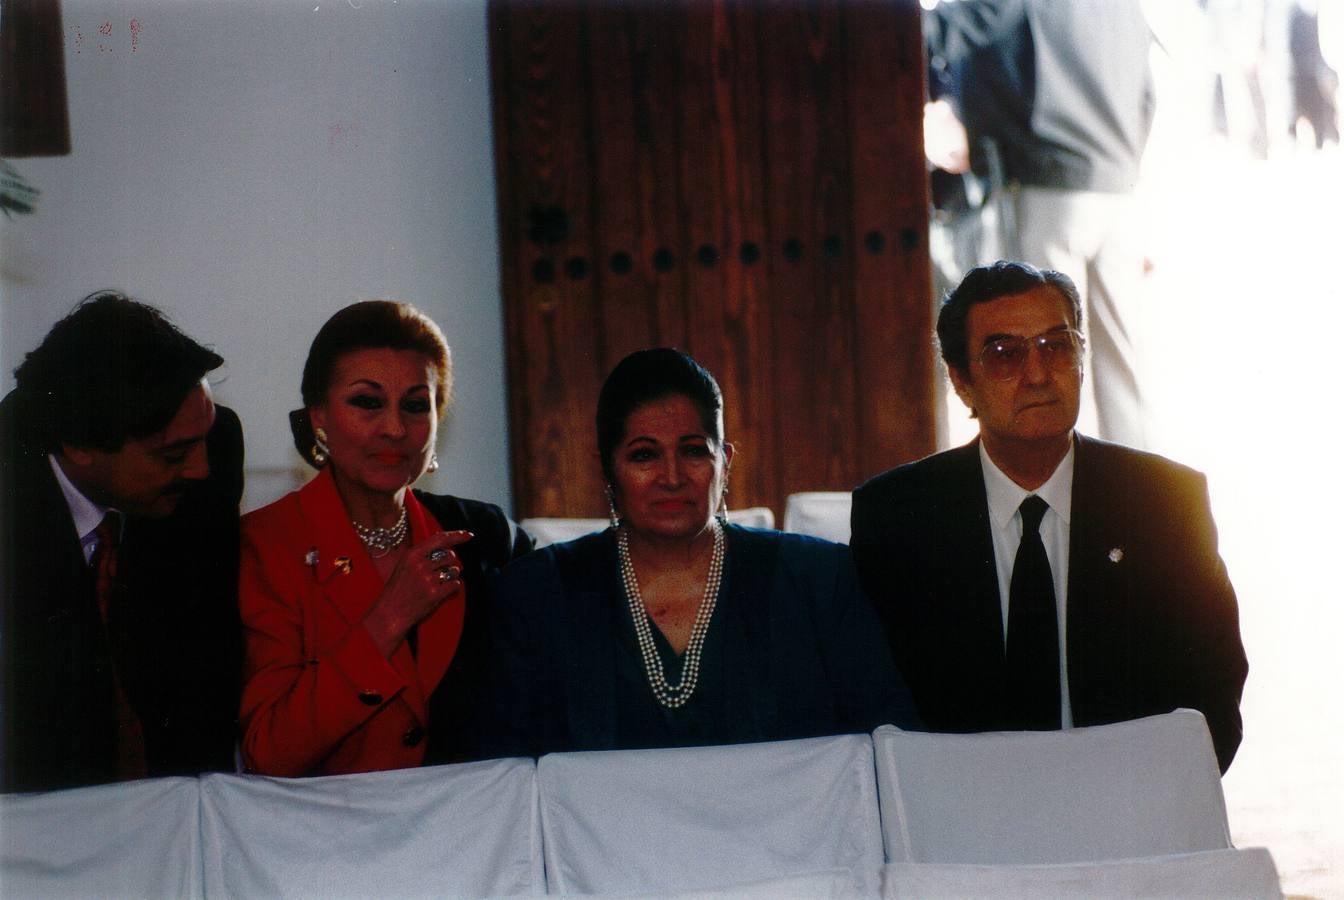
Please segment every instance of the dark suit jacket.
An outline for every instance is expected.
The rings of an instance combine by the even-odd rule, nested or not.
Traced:
[[[1068,682],[1075,726],[1111,723],[1185,707],[1200,710],[1207,719],[1221,767],[1226,771],[1241,740],[1240,696],[1248,668],[1239,633],[1235,595],[1217,547],[1204,476],[1158,456],[1079,436],[1076,445],[1071,521],[1067,622]],[[879,475],[854,491],[851,542],[861,579],[884,621],[896,658],[930,729],[949,732],[995,731],[1005,728],[1005,682],[1002,615],[978,440]]]
[[[43,449],[33,444],[18,391],[0,402],[0,604],[4,605],[0,637],[0,719],[0,789],[11,791],[45,790],[115,781],[113,662],[144,729],[149,774],[153,776],[233,769],[238,682],[237,563],[238,506],[242,488],[243,435],[236,414],[221,406],[207,441],[211,476],[191,487],[168,519],[126,518],[118,560],[118,586],[126,598],[105,631],[95,605],[93,574],[85,561],[71,516]]]
[[[531,538],[492,504],[415,491],[406,504],[411,541],[421,541],[437,530],[470,530],[475,537],[455,548],[462,563],[465,599],[445,602],[417,626],[417,653],[404,641],[388,659],[379,652],[361,621],[384,587],[353,528],[328,467],[301,489],[243,517],[240,597],[246,644],[242,706],[244,762],[252,772],[285,776],[350,773],[460,761],[470,755],[468,720],[471,700],[480,691],[486,655],[485,611],[490,599],[484,576],[532,548]]]
[[[722,719],[707,722],[696,743],[719,744],[774,740],[866,731],[886,722],[918,726],[909,694],[893,666],[870,603],[858,586],[847,547],[804,536],[728,525],[724,576],[704,647],[695,704],[704,690],[715,691]],[[616,538],[611,530],[546,547],[508,566],[496,585],[491,617],[493,682],[483,712],[487,755],[537,755],[555,751],[624,749],[631,734],[631,712],[620,707],[621,683],[635,685],[626,695],[652,707],[656,702],[648,689],[621,580]],[[632,745],[654,745],[643,734]]]

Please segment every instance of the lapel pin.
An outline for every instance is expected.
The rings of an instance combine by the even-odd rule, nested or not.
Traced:
[[[312,548],[304,555],[304,564],[311,568],[316,568],[319,561],[319,556],[316,548]]]
[[[1108,554],[1108,559],[1113,563],[1119,564],[1124,559],[1124,552],[1122,548],[1117,547],[1111,549]]]
[[[347,575],[351,573],[352,567],[352,562],[350,558],[345,556],[338,556],[334,561],[334,566],[343,574]]]

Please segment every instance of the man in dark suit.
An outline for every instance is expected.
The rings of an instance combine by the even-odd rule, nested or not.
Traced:
[[[242,434],[236,415],[214,404],[206,377],[223,359],[181,333],[156,310],[118,293],[91,295],[55,327],[16,371],[17,388],[0,402],[0,717],[0,791],[48,790],[141,777],[232,769],[239,674],[237,606],[238,508],[242,485]]]
[[[1234,592],[1220,557],[1203,475],[1163,458],[1076,434],[1084,346],[1078,292],[1065,274],[1004,261],[972,270],[942,304],[937,327],[941,352],[956,392],[980,423],[977,441],[877,475],[854,492],[851,541],[861,580],[880,611],[896,657],[924,720],[933,730],[951,732],[1061,728],[1109,723],[1189,707],[1205,715],[1220,765],[1225,772],[1241,740],[1240,697],[1247,671]]]

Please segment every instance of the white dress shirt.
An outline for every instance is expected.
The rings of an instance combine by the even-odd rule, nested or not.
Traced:
[[[54,455],[48,454],[49,463],[72,516],[77,534],[80,539],[86,563],[90,561],[98,545],[98,537],[96,531],[109,509],[93,502],[83,495],[67,477]]]
[[[1035,494],[1049,505],[1040,525],[1040,534],[1051,569],[1056,603],[1060,672],[1061,724],[1064,728],[1073,727],[1067,676],[1066,614],[1069,555],[1069,528],[1075,453],[1072,441],[1068,451],[1048,480],[1035,491],[1026,491],[1014,482],[995,465],[982,442],[978,445],[986,490],[997,572],[1003,631],[1006,643],[1011,577],[1023,529],[1019,507],[1026,497]]]

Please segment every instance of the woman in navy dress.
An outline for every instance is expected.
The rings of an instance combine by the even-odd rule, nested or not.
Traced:
[[[545,548],[511,563],[493,589],[491,625],[492,685],[483,707],[482,736],[488,755],[539,755],[546,752],[726,744],[869,731],[882,723],[917,725],[913,702],[896,670],[871,604],[858,586],[848,547],[815,538],[727,524],[722,514],[734,447],[724,439],[722,394],[712,375],[686,354],[666,347],[632,353],[618,364],[602,387],[597,414],[598,445],[614,524],[605,531]]]

